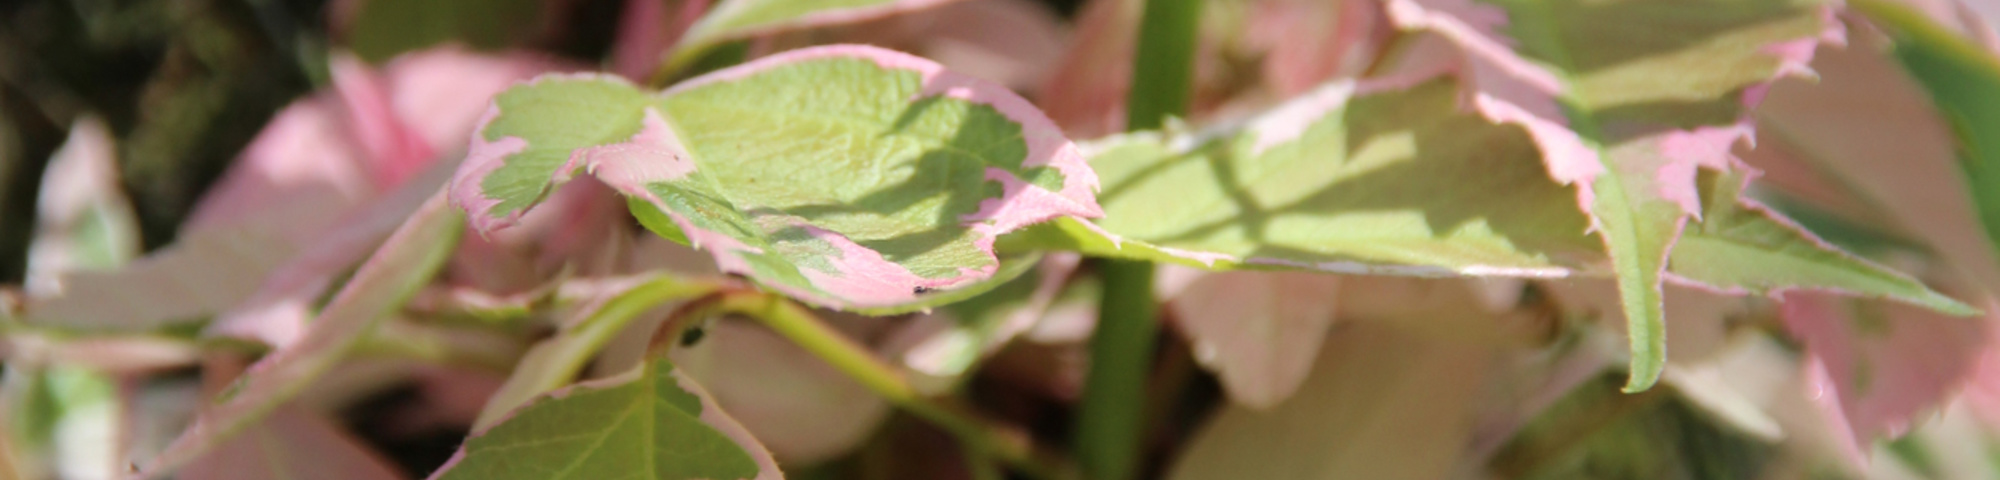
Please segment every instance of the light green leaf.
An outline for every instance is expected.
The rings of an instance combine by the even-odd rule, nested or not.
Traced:
[[[639,214],[651,228],[709,251],[723,271],[745,275],[795,298],[828,307],[878,313],[930,306],[926,298],[977,285],[1005,270],[991,248],[994,237],[1030,224],[1071,215],[1096,216],[1095,176],[1055,125],[1021,98],[993,84],[948,72],[934,62],[874,47],[834,46],[797,50],[696,78],[656,96],[609,77],[549,77],[499,95],[452,187],[453,201],[470,212],[473,226],[488,231],[511,225],[550,189],[584,171],[657,212]]]
[[[431,479],[527,479],[546,480],[640,478],[667,480],[782,479],[770,457],[698,387],[678,374],[669,360],[655,359],[629,374],[599,382],[581,384],[524,407],[489,430],[471,437],[453,460],[432,475]]]
[[[1193,138],[1166,138],[1152,134],[1127,135],[1096,145],[1092,165],[1105,183],[1099,197],[1106,216],[1092,222],[1066,219],[1003,238],[1002,250],[1034,248],[1078,250],[1092,255],[1171,262],[1210,268],[1298,268],[1336,272],[1439,276],[1456,275],[1563,276],[1603,257],[1598,243],[1585,235],[1585,217],[1574,207],[1573,192],[1548,180],[1539,166],[1537,149],[1519,127],[1497,126],[1458,111],[1454,84],[1440,79],[1403,89],[1388,85],[1330,84],[1236,130]]]
[[[1856,295],[1889,298],[1956,316],[1976,315],[1977,309],[1932,290],[1917,280],[1842,251],[1751,200],[1740,197],[1745,180],[1739,175],[1704,173],[1701,180],[1707,206],[1703,220],[1690,226],[1673,248],[1671,273],[1696,282],[1727,290],[1769,295],[1788,288],[1826,290]]]

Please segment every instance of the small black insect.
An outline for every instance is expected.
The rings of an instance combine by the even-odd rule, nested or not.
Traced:
[[[919,295],[923,294],[928,293],[934,290],[934,289],[928,287],[920,286],[915,286],[913,289],[913,294],[917,294]]]
[[[680,340],[681,347],[690,347],[701,341],[705,335],[705,328],[700,326],[696,326],[683,331]]]

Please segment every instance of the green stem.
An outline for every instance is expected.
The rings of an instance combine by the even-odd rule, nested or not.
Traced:
[[[898,407],[943,429],[958,438],[965,447],[1037,478],[1061,477],[1063,462],[1037,453],[1028,436],[1023,433],[981,420],[959,405],[925,397],[910,385],[900,370],[875,356],[870,350],[837,331],[804,308],[779,296],[749,291],[731,291],[712,296],[680,312],[675,316],[694,319],[723,314],[737,314],[754,318]],[[655,337],[655,346],[679,337],[677,332],[664,330]]]
[[[1104,289],[1099,311],[1099,322],[1089,344],[1090,360],[1078,421],[1077,454],[1088,477],[1093,480],[1129,480],[1137,473],[1146,402],[1145,394],[1149,368],[1154,355],[1153,349],[1158,329],[1155,300],[1152,294],[1153,265],[1145,262],[1114,260],[1100,264],[1098,270],[1104,280]]]
[[[516,368],[515,372],[490,399],[474,423],[475,429],[483,429],[497,423],[509,413],[537,396],[572,383],[590,361],[619,333],[642,314],[664,304],[707,295],[727,287],[719,282],[683,279],[669,274],[663,274],[584,307],[582,317],[567,323],[563,331],[530,349],[517,364],[536,368]],[[679,331],[673,317],[659,331]]]
[[[1166,117],[1186,115],[1192,91],[1193,60],[1199,35],[1200,14],[1202,7],[1200,0],[1145,0],[1133,66],[1133,81],[1127,97],[1127,130],[1155,129],[1162,125]]]
[[[1110,260],[1098,266],[1105,283],[1097,327],[1090,344],[1090,360],[1076,432],[1077,454],[1090,480],[1129,480],[1137,473],[1144,424],[1146,382],[1158,328],[1156,303],[1152,293],[1153,265],[1145,262]],[[1135,130],[1160,128],[1167,117],[1186,115],[1191,98],[1194,54],[1199,36],[1201,0],[1145,0],[1133,66],[1133,80],[1127,100],[1127,129]]]

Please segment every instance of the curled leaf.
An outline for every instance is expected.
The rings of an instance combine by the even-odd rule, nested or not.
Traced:
[[[646,93],[616,78],[597,76],[548,77],[498,96],[451,188],[453,202],[470,212],[472,225],[485,232],[507,227],[573,174],[588,173],[630,198],[650,227],[709,251],[723,271],[745,275],[796,298],[834,308],[884,310],[918,304],[933,292],[971,286],[993,276],[1000,264],[991,247],[997,235],[1062,216],[1097,216],[1096,177],[1075,147],[1037,109],[1001,87],[946,71],[928,60],[866,46],[827,46],[793,51],[696,78],[659,94]]]

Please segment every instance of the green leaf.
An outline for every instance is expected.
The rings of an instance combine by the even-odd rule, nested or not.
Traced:
[[[655,359],[629,374],[577,386],[528,405],[489,430],[471,436],[455,458],[430,477],[434,479],[534,479],[538,480],[640,478],[673,480],[782,479],[770,457],[696,385],[681,377],[667,359]]]
[[[1750,199],[1740,197],[1746,179],[1739,175],[1704,173],[1700,181],[1708,207],[1701,222],[1691,225],[1673,249],[1671,273],[1696,282],[1727,290],[1770,295],[1785,289],[1827,290],[1864,296],[1889,298],[1956,316],[1975,315],[1979,310],[1928,288],[1920,281],[1842,251]]]
[[[574,173],[586,172],[662,215],[639,214],[650,228],[709,251],[724,272],[742,274],[793,297],[826,307],[869,312],[905,311],[935,304],[927,298],[978,285],[1005,270],[991,248],[996,235],[1062,216],[1097,216],[1095,175],[1051,121],[1019,97],[991,83],[947,72],[933,62],[871,46],[830,46],[792,51],[694,79],[656,95],[609,77],[553,76],[499,95],[452,187],[453,201],[470,212],[472,224],[485,232],[506,227]]]
[[[1734,169],[1730,148],[1749,134],[1744,112],[1773,78],[1788,73],[1803,72],[1817,43],[1840,27],[1830,22],[1831,11],[1815,2],[1782,0],[1704,0],[1699,2],[1643,0],[1588,4],[1579,0],[1392,0],[1388,8],[1393,22],[1406,29],[1430,30],[1460,46],[1467,65],[1456,67],[1468,79],[1473,107],[1491,120],[1525,125],[1543,148],[1550,177],[1579,187],[1578,200],[1603,238],[1619,284],[1631,336],[1632,364],[1629,391],[1645,390],[1658,379],[1665,353],[1660,282],[1669,251],[1689,217],[1700,212],[1694,178],[1697,168]]]
[[[1188,138],[1167,138],[1154,134],[1126,135],[1095,146],[1092,165],[1106,185],[1098,196],[1106,216],[1091,223],[1067,218],[1003,238],[1003,250],[1036,248],[1075,250],[1098,256],[1172,262],[1210,268],[1297,268],[1335,272],[1438,276],[1457,275],[1563,276],[1603,257],[1599,245],[1585,234],[1585,217],[1574,207],[1573,192],[1548,180],[1538,165],[1536,148],[1520,128],[1495,125],[1457,110],[1454,84],[1441,79],[1402,89],[1392,85],[1329,84],[1236,130]]]

